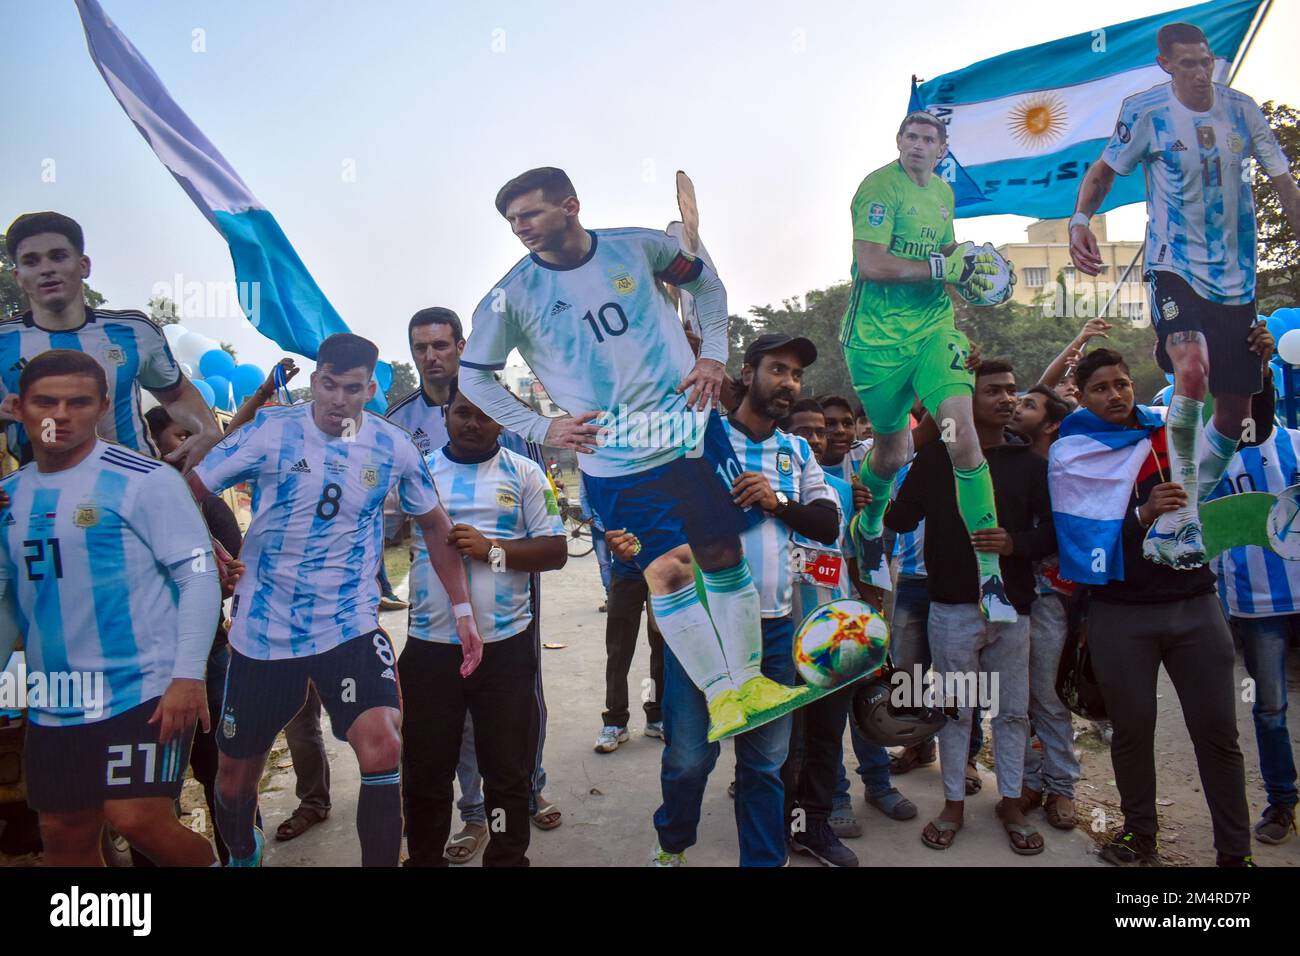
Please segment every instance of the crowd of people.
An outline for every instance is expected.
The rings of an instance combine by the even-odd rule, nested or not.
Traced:
[[[567,563],[564,525],[541,447],[576,452],[583,499],[606,549],[606,704],[594,750],[611,755],[629,736],[628,675],[644,611],[652,650],[645,733],[664,739],[651,866],[680,867],[697,839],[704,790],[726,738],[735,746],[733,793],[741,866],[784,866],[795,851],[835,867],[857,867],[846,730],[868,805],[895,822],[918,816],[894,779],[938,760],[945,805],[918,830],[923,845],[941,852],[959,838],[989,715],[998,816],[1013,854],[1043,853],[1035,812],[1057,829],[1074,828],[1080,768],[1057,675],[1068,644],[1084,644],[1113,728],[1111,752],[1125,820],[1100,855],[1115,865],[1157,860],[1156,677],[1163,665],[1179,694],[1223,866],[1253,866],[1251,839],[1280,843],[1295,829],[1296,777],[1286,720],[1286,667],[1300,567],[1256,543],[1210,554],[1199,508],[1218,495],[1296,485],[1296,432],[1275,426],[1267,328],[1254,313],[1254,207],[1240,167],[1252,155],[1272,178],[1293,227],[1300,227],[1300,188],[1253,100],[1210,80],[1214,57],[1195,26],[1162,27],[1157,58],[1172,80],[1124,101],[1114,136],[1081,184],[1070,249],[1081,273],[1101,264],[1088,224],[1115,177],[1145,167],[1151,218],[1146,251],[1159,361],[1175,378],[1166,409],[1138,403],[1125,355],[1095,343],[1111,326],[1095,318],[1041,375],[983,355],[955,326],[950,290],[985,294],[1000,276],[996,252],[955,241],[953,189],[934,171],[946,148],[946,126],[929,112],[908,113],[897,132],[898,159],[865,177],[853,200],[853,291],[838,344],[767,332],[745,344],[738,378],[729,377],[726,288],[697,248],[656,229],[585,229],[574,183],[554,166],[529,170],[502,186],[494,205],[528,252],[476,307],[468,337],[452,308],[422,308],[407,324],[420,387],[374,415],[376,345],[348,332],[320,343],[307,402],[275,404],[275,374],[220,428],[146,316],[85,305],[86,244],[79,224],[53,211],[18,216],[4,239],[31,310],[0,324],[1,409],[22,467],[0,481],[0,660],[23,640],[30,674],[102,674],[108,695],[93,715],[76,699],[31,701],[24,773],[50,865],[97,865],[106,822],[156,865],[260,866],[265,845],[257,793],[274,739],[289,726],[301,806],[275,833],[292,840],[330,812],[320,712],[361,769],[356,821],[364,866],[407,865],[527,865],[531,828],[559,827],[563,811],[543,796],[547,715],[540,668],[544,578]],[[802,704],[793,646],[802,621],[830,601],[863,601],[890,621],[891,667],[907,699],[878,704],[898,728],[936,721],[919,739],[882,731],[852,684]],[[415,525],[407,640],[399,652],[381,626],[384,501],[392,492]],[[1268,805],[1252,828],[1235,716],[1234,632],[1260,691],[1253,710]],[[843,348],[855,395],[804,396],[802,378],[823,349]],[[510,392],[496,375],[516,349],[564,414],[547,418]],[[180,824],[174,806],[188,764],[206,789],[216,845]],[[217,493],[240,484],[251,492],[252,521],[243,537]],[[920,701],[924,684],[940,687],[937,708]],[[141,388],[160,402],[144,415]]]

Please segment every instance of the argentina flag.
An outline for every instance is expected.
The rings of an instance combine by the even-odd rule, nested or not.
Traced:
[[[1007,213],[1040,218],[1068,218],[1073,212],[1079,183],[1112,134],[1121,103],[1128,96],[1170,80],[1156,62],[1156,34],[1165,23],[1188,22],[1202,29],[1216,58],[1215,82],[1226,83],[1264,0],[1215,0],[1209,2],[1094,30],[996,56],[914,86],[911,109],[926,109],[947,124],[951,162],[946,158],[938,169],[955,189],[957,218]],[[1100,211],[1144,200],[1143,177],[1118,177]]]
[[[108,17],[97,0],[76,0],[91,57],[108,87],[151,148],[202,213],[228,243],[239,289],[257,289],[255,297],[240,293],[241,307],[253,326],[284,349],[314,359],[320,343],[331,334],[350,331],[312,277],[274,217],[254,195],[228,161],[178,105],[148,62]],[[391,367],[381,362],[375,373],[380,387],[370,408],[382,412],[386,406],[383,393],[391,381]]]

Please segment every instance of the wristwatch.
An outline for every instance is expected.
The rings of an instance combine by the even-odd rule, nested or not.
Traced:
[[[772,513],[774,514],[786,507],[789,503],[789,499],[785,493],[777,490],[774,494],[777,504]]]
[[[505,552],[503,548],[499,543],[492,542],[488,552],[488,563],[494,567],[505,568]]]

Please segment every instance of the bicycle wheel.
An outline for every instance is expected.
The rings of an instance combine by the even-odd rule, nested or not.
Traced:
[[[570,557],[581,557],[591,553],[594,549],[590,520],[583,521],[576,513],[576,509],[571,509],[565,515],[564,523],[567,535],[567,550]]]

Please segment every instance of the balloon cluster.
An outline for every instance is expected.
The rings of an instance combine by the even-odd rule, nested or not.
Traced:
[[[1283,374],[1283,365],[1300,366],[1300,308],[1280,308],[1271,315],[1263,317],[1269,330],[1276,342],[1275,351],[1271,361],[1273,378],[1278,394],[1285,394]]]
[[[164,326],[163,333],[173,354],[183,371],[211,407],[226,411],[235,409],[265,381],[266,373],[257,366],[249,363],[239,364],[211,338],[188,330],[178,323]]]

